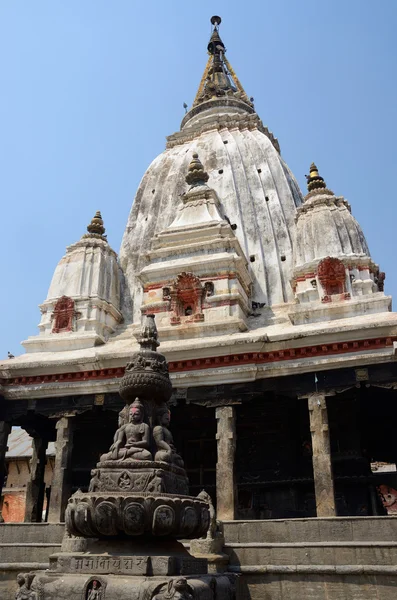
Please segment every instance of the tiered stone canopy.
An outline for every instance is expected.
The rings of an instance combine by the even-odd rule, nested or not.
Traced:
[[[120,272],[116,254],[109,245],[105,233],[105,229],[100,211],[97,212],[87,227],[87,231],[79,241],[67,247],[66,255],[59,262],[55,270],[46,300],[40,307],[42,315],[39,327],[40,333],[36,336],[29,337],[23,344],[28,352],[71,350],[96,346],[105,343],[123,319],[120,310]]]
[[[372,312],[383,312],[390,309],[390,301],[383,293],[384,274],[379,272],[379,266],[372,261],[366,240],[361,227],[352,215],[349,203],[342,197],[338,197],[327,187],[316,166],[312,162],[308,179],[308,193],[302,206],[297,209],[296,222],[296,239],[294,253],[294,267],[292,285],[298,301],[302,306],[302,310],[298,310],[290,315],[294,323],[311,320],[327,320],[327,315],[334,318]],[[310,302],[331,303],[328,308],[320,307],[314,308],[308,313],[306,305]]]
[[[164,338],[184,335],[184,326],[189,325],[189,335],[200,335],[210,327],[212,334],[221,331],[238,331],[247,329],[247,317],[250,313],[249,299],[252,280],[248,272],[247,261],[231,225],[221,214],[221,202],[215,191],[207,185],[208,176],[197,154],[193,153],[186,178],[189,188],[183,196],[175,218],[168,227],[154,236],[151,249],[147,256],[149,264],[141,270],[140,277],[144,291],[142,312],[156,312],[160,330]]]

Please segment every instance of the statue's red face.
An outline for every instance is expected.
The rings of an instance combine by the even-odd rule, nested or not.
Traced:
[[[142,419],[142,412],[140,408],[138,407],[133,407],[130,412],[131,416],[133,422],[140,422]]]
[[[93,589],[96,589],[98,584],[98,583],[95,579],[93,582]]]

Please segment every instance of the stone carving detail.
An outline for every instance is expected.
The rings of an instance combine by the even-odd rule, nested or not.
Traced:
[[[169,494],[160,495],[143,493],[130,493],[124,496],[117,493],[89,493],[77,492],[70,498],[65,517],[67,531],[71,534],[77,536],[104,538],[124,534],[133,536],[147,534],[159,536],[168,535],[179,538],[191,538],[200,537],[206,534],[209,523],[208,505],[203,499],[186,496],[173,496]]]
[[[178,275],[171,288],[171,311],[174,313],[171,319],[171,323],[177,324],[181,321],[181,317],[188,317],[188,321],[200,321],[204,320],[204,316],[202,312],[202,305],[204,293],[204,289],[199,278],[192,273],[183,272]]]
[[[37,595],[35,591],[31,589],[32,584],[35,577],[35,573],[28,573],[24,574],[20,572],[17,576],[17,581],[19,588],[16,593],[15,600],[37,600]]]
[[[163,590],[153,596],[151,600],[193,600],[193,596],[190,592],[190,588],[185,577],[178,577],[178,578],[172,579],[165,585]]]
[[[317,271],[319,280],[325,293],[325,298],[336,294],[346,294],[346,270],[344,264],[337,258],[328,257],[319,262]]]
[[[179,467],[183,468],[184,464],[182,458],[177,453],[173,441],[173,437],[168,428],[170,423],[170,412],[167,407],[160,408],[157,416],[158,420],[158,425],[153,428],[153,436],[158,450],[155,455],[155,460],[174,464]]]
[[[53,333],[68,332],[73,330],[73,320],[76,315],[74,301],[72,298],[65,296],[61,296],[55,305],[54,310],[52,316],[54,322],[52,330]]]
[[[167,403],[172,393],[172,389],[165,357],[157,352],[157,332],[153,315],[147,315],[145,325],[139,338],[140,350],[134,354],[121,383],[120,393],[128,405],[119,413],[119,425],[109,452],[102,455],[93,472],[88,493],[76,492],[69,500],[65,517],[67,531],[70,535],[97,538],[103,538],[126,535],[133,536],[149,535],[191,538],[203,536],[209,527],[209,506],[206,499],[189,497],[188,481],[181,456],[177,453],[169,427],[170,413]]]
[[[127,424],[123,424],[115,433],[114,440],[109,452],[101,456],[101,461],[124,459],[131,458],[135,460],[151,460],[153,455],[149,452],[150,436],[150,430],[148,425],[144,421],[144,405],[137,397],[129,410],[129,419]],[[131,480],[128,473],[123,473],[120,478],[119,487],[122,489],[129,489]]]
[[[175,519],[175,512],[172,507],[165,505],[161,505],[156,508],[153,515],[153,533],[156,535],[167,535],[171,533],[174,527]]]
[[[96,579],[93,579],[88,585],[86,590],[85,599],[86,600],[104,600],[103,591],[103,589],[100,581]]]
[[[146,321],[147,325],[143,328],[141,335],[138,339],[141,347],[141,350],[133,354],[130,361],[126,366],[125,372],[120,384],[119,392],[122,398],[129,404],[137,397],[145,403],[146,415],[150,420],[152,403],[154,398],[157,403],[167,402],[171,396],[172,392],[172,385],[169,378],[168,366],[165,357],[156,351],[159,344],[157,338],[158,336],[153,314],[146,314]]]
[[[209,507],[209,527],[207,533],[207,539],[211,540],[215,539],[216,534],[217,530],[217,523],[215,507],[214,507],[211,496],[204,490],[202,490],[197,497],[203,499],[208,503]]]

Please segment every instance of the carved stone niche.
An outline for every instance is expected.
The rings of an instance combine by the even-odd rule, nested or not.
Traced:
[[[96,577],[91,577],[85,585],[82,596],[82,600],[105,600],[105,593],[107,581],[99,577],[95,576]]]
[[[346,294],[346,270],[344,264],[338,258],[328,257],[320,261],[317,270],[318,279],[324,291],[324,295],[322,299],[323,302],[327,302],[331,301],[331,296],[336,295],[344,295],[344,299],[350,296]]]
[[[61,296],[56,303],[54,310],[52,315],[53,323],[52,333],[68,332],[73,330],[73,320],[76,315],[75,308],[75,304],[73,299],[66,296]]]
[[[171,324],[179,324],[182,322],[199,322],[204,320],[204,315],[202,312],[202,303],[205,290],[199,278],[192,273],[188,272],[181,272],[174,281],[170,291],[171,299],[171,310],[174,314],[171,318]]]

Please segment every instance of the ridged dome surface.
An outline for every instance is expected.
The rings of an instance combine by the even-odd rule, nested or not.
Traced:
[[[361,227],[351,213],[349,204],[344,198],[335,196],[328,190],[321,190],[318,194],[314,192],[308,195],[308,198],[298,212],[296,230],[295,258],[294,263],[297,268],[305,264],[330,256],[336,257],[371,256]]]
[[[252,300],[274,305],[294,300],[290,283],[293,265],[292,248],[295,224],[296,207],[302,203],[302,196],[297,183],[276,148],[277,143],[252,110],[250,114],[228,105],[227,101],[217,101],[218,106],[185,121],[182,131],[168,138],[168,147],[148,168],[139,186],[129,217],[120,252],[121,265],[126,279],[123,313],[127,322],[139,322],[142,291],[137,275],[145,265],[144,253],[150,248],[152,236],[165,228],[174,220],[181,195],[188,190],[185,178],[193,153],[197,152],[209,176],[208,185],[218,193],[223,213],[234,227],[234,231],[246,255],[254,282]]]

